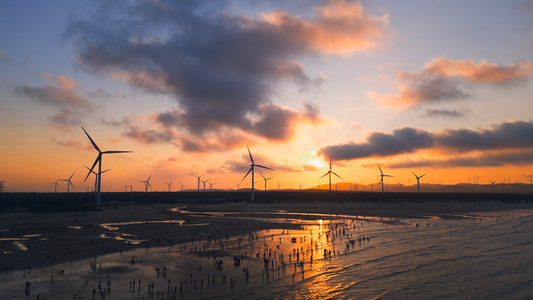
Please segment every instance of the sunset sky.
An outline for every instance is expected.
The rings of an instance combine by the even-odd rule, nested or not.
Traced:
[[[134,153],[104,155],[102,182],[102,191],[124,191],[124,185],[133,185],[134,192],[145,189],[141,181],[151,176],[152,189],[165,192],[173,179],[172,189],[196,189],[196,174],[215,183],[214,188],[234,189],[249,169],[248,144],[256,163],[273,168],[262,173],[271,179],[268,187],[304,188],[327,183],[327,177],[319,179],[329,168],[329,154],[333,159],[333,170],[349,183],[370,184],[379,182],[377,163],[394,178],[386,178],[387,184],[415,184],[413,173],[427,174],[423,181],[448,184],[465,183],[479,175],[479,183],[507,180],[529,183],[533,175],[533,1],[296,1],[8,1],[0,1],[0,177],[9,192],[53,192],[55,181],[73,176],[74,191],[82,192],[92,187],[94,178],[84,179],[97,154],[80,126],[84,127],[102,150],[130,150]],[[66,191],[66,184],[60,181],[58,191]],[[256,176],[257,185],[264,188],[264,181]],[[248,177],[239,187],[251,186]]]

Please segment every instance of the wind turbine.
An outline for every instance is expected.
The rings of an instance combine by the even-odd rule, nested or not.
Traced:
[[[148,187],[152,188],[150,183],[149,180],[150,180],[152,175],[150,175],[148,179],[145,181],[139,181],[142,182],[145,184],[145,192],[148,192]]]
[[[215,185],[215,183],[209,182],[210,190],[211,190],[213,185]]]
[[[203,189],[205,193],[206,187],[206,183],[211,179],[206,179],[208,180],[202,181],[203,185]]]
[[[278,183],[278,185],[277,186],[279,192],[281,187],[279,180]]]
[[[417,192],[420,192],[420,178],[424,177],[427,174],[420,175],[422,176],[417,176],[413,171],[412,174],[416,177],[417,183]]]
[[[67,179],[62,179],[58,181],[66,181],[67,183],[67,192],[70,192],[70,187],[71,185],[74,189],[73,183],[72,185],[71,178],[73,177],[74,173],[72,173],[72,175]]]
[[[170,192],[171,188],[171,183],[172,185],[173,181],[171,181],[168,183],[165,182],[165,184],[169,185],[168,186],[168,192]]]
[[[197,178],[197,189],[199,195],[200,189],[200,183],[201,179],[200,178],[204,175],[206,174],[204,172],[202,175],[198,176],[191,174],[191,176],[193,176]]]
[[[57,193],[57,187],[58,183],[57,181],[53,183],[50,184],[54,184],[55,188],[54,189],[54,193]],[[5,182],[0,182],[0,192],[2,192],[3,188],[3,183]]]
[[[397,181],[399,185],[400,193],[401,191],[402,185],[397,179]]]
[[[95,175],[95,184],[94,189],[95,193],[97,189],[97,183],[98,177],[99,177],[97,173],[96,173],[92,170],[90,169],[86,166],[84,167],[88,170],[90,171],[89,172]],[[103,171],[100,173],[104,173],[110,170],[111,169],[108,169]]]
[[[490,180],[492,187],[493,192],[494,190],[496,181],[494,181]]]
[[[332,163],[331,154],[330,156],[330,167],[328,172],[319,178],[319,179],[325,177],[327,175],[329,175],[329,195],[331,198],[331,174],[333,174],[342,180],[343,180],[339,175],[332,171]]]
[[[98,178],[97,197],[97,205],[100,205],[101,184],[102,164],[102,158],[103,154],[107,154],[126,153],[130,153],[133,151],[106,151],[102,152],[87,132],[82,126],[83,131],[84,131],[91,142],[94,148],[98,151],[98,155],[84,181],[86,181],[86,180],[91,173],[91,172],[98,163]]]
[[[248,144],[247,147],[250,158],[251,163],[250,167],[251,166],[249,170],[246,174],[241,181],[245,179],[251,171],[252,180],[251,178],[252,184],[251,188],[252,190],[252,195],[251,200],[254,201],[254,173],[255,167],[257,167],[271,170],[273,169],[264,166],[255,164],[253,158],[249,149]]]
[[[302,186],[303,184],[298,183],[300,187],[300,192],[302,190]]]
[[[265,187],[264,189],[266,192],[267,188],[267,181],[271,179],[273,179],[273,177],[267,178],[266,179],[262,173],[259,174],[263,177],[263,178],[265,182]]]
[[[3,193],[5,188],[4,185],[5,181],[0,181],[0,193]],[[55,183],[56,185],[57,188],[57,182]]]
[[[237,185],[237,190],[241,189],[240,188],[240,183],[235,183],[236,187]]]
[[[384,193],[384,177],[394,177],[390,175],[388,175],[383,173],[379,165],[380,164],[377,164],[380,172],[381,173],[380,176],[381,178],[379,184],[378,182],[378,187],[380,183],[382,187],[382,193]]]
[[[181,191],[183,191],[184,187],[183,183],[181,182],[180,181],[181,187]]]

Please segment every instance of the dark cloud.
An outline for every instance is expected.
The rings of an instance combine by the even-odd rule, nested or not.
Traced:
[[[353,3],[337,0],[327,2],[324,6],[315,8],[315,18],[303,19],[281,11],[262,13],[257,18],[223,12],[228,7],[225,1],[164,1],[102,2],[100,8],[87,20],[73,20],[65,33],[65,37],[74,41],[77,52],[76,62],[87,71],[97,73],[103,72],[124,80],[136,87],[150,92],[173,95],[178,103],[177,110],[161,113],[157,120],[166,126],[183,129],[192,136],[203,136],[229,129],[251,133],[270,140],[283,141],[294,135],[294,123],[306,119],[315,120],[318,110],[308,106],[303,112],[277,106],[272,100],[274,86],[283,80],[290,80],[305,90],[311,86],[319,85],[324,79],[320,76],[310,76],[294,58],[298,55],[309,53],[343,54],[375,47],[379,41],[387,37],[388,15],[379,17],[368,15],[358,1]]]
[[[430,167],[437,168],[460,167],[496,167],[513,165],[517,166],[533,164],[533,150],[527,150],[523,151],[514,151],[508,152],[483,154],[475,156],[454,157],[447,159],[438,159],[432,160],[432,159],[413,161],[414,160],[409,160],[387,164],[387,168],[411,168]]]
[[[518,121],[520,122],[509,122],[495,125],[490,129],[473,130],[465,129],[450,129],[439,132],[436,138],[438,141],[437,146],[463,151],[484,150],[519,148],[528,148],[533,147],[533,122]]]
[[[424,115],[422,116],[429,118],[439,117],[452,118],[461,118],[466,116],[469,111],[470,110],[459,110],[451,109],[453,110],[441,109],[427,109]]]
[[[495,125],[490,129],[471,130],[467,129],[449,129],[433,133],[419,129],[405,128],[394,130],[392,134],[377,132],[371,133],[368,137],[366,142],[358,143],[350,143],[323,147],[318,153],[326,157],[330,155],[336,160],[349,160],[372,157],[383,157],[406,153],[412,153],[422,149],[432,148],[447,151],[452,150],[456,152],[466,153],[474,151],[487,150],[508,150],[533,149],[533,121],[518,121],[516,122],[507,122]],[[470,158],[463,163],[476,163]],[[408,162],[406,163],[420,164],[420,162]],[[515,158],[509,157],[510,162]],[[486,162],[490,164],[491,159]]]
[[[371,133],[368,137],[366,142],[360,143],[350,143],[332,146],[327,146],[322,148],[319,153],[325,157],[331,155],[334,160],[349,160],[376,156],[380,157],[413,152],[419,149],[428,148],[433,146],[434,140],[432,134],[424,130],[406,127],[394,130],[392,134],[377,132]]]

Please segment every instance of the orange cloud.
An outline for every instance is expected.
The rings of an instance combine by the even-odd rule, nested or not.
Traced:
[[[437,58],[433,59],[425,65],[425,71],[430,73],[439,74],[450,77],[455,76],[463,77],[469,81],[487,83],[501,83],[526,78],[533,70],[533,65],[528,61],[518,62],[510,66],[503,66],[493,63],[489,63],[484,60],[477,64],[470,59],[464,59],[456,61],[445,58]]]
[[[378,42],[391,34],[387,30],[389,23],[389,15],[377,16],[368,15],[364,10],[363,5],[359,2],[350,3],[343,0],[331,0],[325,7],[314,8],[317,12],[317,17],[313,20],[304,20],[297,16],[293,16],[283,11],[262,14],[263,20],[272,25],[278,27],[280,31],[305,44],[316,51],[331,54],[345,54],[360,50],[364,50],[376,47]]]

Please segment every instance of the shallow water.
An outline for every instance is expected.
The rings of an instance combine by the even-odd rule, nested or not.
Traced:
[[[339,216],[332,220],[306,220],[293,213],[287,221],[303,225],[303,230],[265,230],[242,236],[225,238],[210,242],[199,242],[156,248],[143,248],[132,251],[99,256],[95,259],[80,260],[44,268],[0,273],[0,298],[13,299],[35,299],[38,294],[50,299],[71,299],[76,293],[77,299],[92,299],[93,288],[97,293],[95,299],[100,299],[98,284],[106,291],[106,299],[157,299],[157,292],[164,292],[165,299],[169,294],[169,286],[177,289],[176,299],[213,298],[246,299],[455,299],[469,298],[480,299],[533,299],[533,241],[531,234],[533,227],[533,211],[514,211],[501,214],[478,214],[478,219],[440,219],[436,218],[403,220],[402,225],[394,226],[381,223],[377,219],[359,220],[349,216]],[[225,213],[233,218],[251,218],[247,214]],[[232,263],[235,255],[242,255],[243,259],[238,267]],[[30,281],[29,297],[24,294],[25,281]],[[148,283],[154,283],[153,296],[149,294]],[[215,259],[224,261],[220,269],[215,265]],[[286,220],[273,215],[277,222]],[[270,260],[265,270],[264,258]],[[294,263],[304,261],[303,267]],[[64,275],[59,275],[58,270],[64,270]],[[136,282],[134,289],[131,285],[132,280]],[[360,241],[358,237],[370,237]]]

